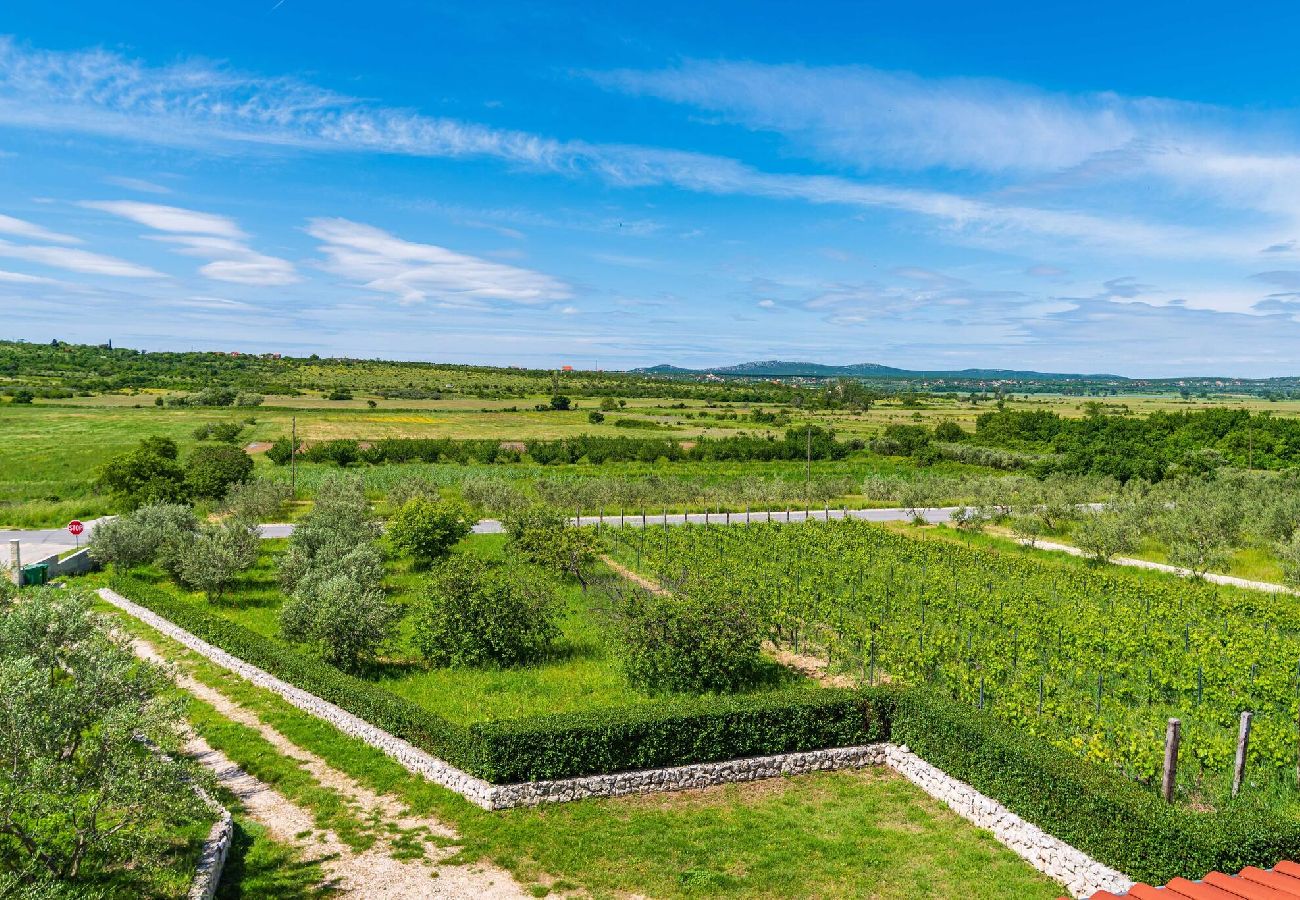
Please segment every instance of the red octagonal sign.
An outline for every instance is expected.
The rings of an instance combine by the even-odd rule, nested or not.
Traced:
[[[70,533],[75,536],[79,536],[84,530],[84,526],[82,522],[78,520],[73,520],[68,524],[67,528]]]

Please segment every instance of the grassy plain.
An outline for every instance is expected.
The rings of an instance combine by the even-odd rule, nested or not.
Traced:
[[[194,446],[193,429],[205,423],[254,420],[240,433],[240,443],[268,442],[289,434],[296,418],[298,438],[308,443],[338,438],[374,439],[404,437],[517,440],[562,438],[585,434],[627,437],[654,435],[689,440],[702,436],[721,437],[742,430],[760,434],[781,434],[786,426],[757,425],[742,418],[755,407],[748,404],[707,405],[702,400],[628,399],[625,410],[608,413],[604,423],[592,424],[586,418],[598,401],[583,398],[577,410],[537,412],[531,406],[548,398],[485,400],[456,395],[440,400],[379,400],[372,410],[363,395],[349,401],[329,401],[319,396],[269,397],[265,405],[254,408],[198,409],[154,406],[155,393],[102,395],[29,404],[0,403],[0,527],[54,527],[74,517],[88,518],[114,511],[108,498],[94,492],[95,469],[113,455],[129,450],[143,437],[157,435],[175,439],[184,452]],[[911,404],[895,399],[879,402],[866,412],[810,411],[766,405],[766,411],[785,411],[793,424],[809,421],[835,429],[842,437],[870,439],[890,424],[934,424],[948,419],[971,431],[977,416],[993,407],[988,401],[974,404],[954,395]],[[644,476],[653,472],[722,481],[752,475],[795,478],[803,475],[801,463],[776,464],[703,464],[528,467],[492,467],[493,473],[553,476],[599,474]],[[1277,416],[1300,416],[1300,400],[1269,401],[1252,397],[1181,398],[1176,395],[1129,395],[1100,399],[1112,411],[1140,416],[1158,410],[1185,410],[1221,407],[1268,411]],[[861,455],[838,464],[819,464],[816,471],[825,475],[899,474],[915,470],[911,463]],[[1049,410],[1067,416],[1083,416],[1089,398],[1039,394],[1008,397],[1008,408]],[[653,421],[673,429],[649,431],[616,427],[611,423],[619,417]],[[311,487],[310,467],[303,466],[306,486]],[[381,480],[386,476],[373,469],[366,477]],[[739,415],[737,419],[717,419],[719,413]]]

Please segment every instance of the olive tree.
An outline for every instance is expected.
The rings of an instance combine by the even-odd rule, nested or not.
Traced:
[[[219,599],[238,576],[254,566],[258,559],[260,536],[257,524],[238,519],[228,519],[218,524],[206,524],[186,542],[177,547],[177,578],[185,585],[205,592],[209,599]]]
[[[1187,569],[1198,576],[1229,563],[1232,551],[1241,544],[1245,509],[1233,493],[1212,482],[1188,482],[1180,483],[1178,492],[1161,512],[1157,521],[1158,532],[1168,546],[1168,559],[1173,564]]]
[[[139,865],[149,860],[163,843],[158,830],[182,816],[193,795],[186,780],[192,768],[152,749],[141,740],[171,751],[180,745],[183,713],[163,670],[140,662],[121,638],[113,636],[92,610],[88,595],[43,589],[27,593],[23,602],[0,607],[0,771],[0,874],[9,872],[25,883],[47,878],[68,883],[91,871],[114,865]]]
[[[1072,538],[1076,546],[1096,562],[1108,562],[1119,553],[1132,552],[1138,546],[1140,535],[1132,517],[1119,510],[1107,509],[1084,514],[1074,527]]]
[[[91,557],[102,565],[109,565],[122,570],[155,562],[161,562],[169,569],[179,548],[192,538],[199,528],[193,508],[183,504],[154,504],[140,507],[132,512],[99,522],[93,532],[88,547]]]

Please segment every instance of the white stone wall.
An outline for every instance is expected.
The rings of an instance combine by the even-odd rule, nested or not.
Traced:
[[[1122,894],[1135,883],[1122,873],[1104,865],[1018,816],[999,803],[921,759],[905,747],[891,744],[885,750],[886,763],[931,796],[945,803],[959,815],[981,828],[992,832],[994,836],[1040,871],[1065,884],[1075,897],[1089,897],[1100,889]]]
[[[188,900],[213,900],[216,893],[233,838],[234,828],[230,811],[201,789],[195,789],[211,808],[218,813],[218,819],[213,825],[205,842],[188,895]]]
[[[1043,831],[968,785],[944,773],[901,746],[884,743],[575,778],[495,786],[461,770],[339,708],[201,640],[168,621],[108,589],[99,590],[105,600],[208,659],[277,694],[296,707],[325,720],[387,754],[409,770],[454,791],[484,809],[497,810],[555,802],[697,788],[783,776],[882,765],[889,766],[967,820],[988,831],[1036,869],[1065,884],[1074,897],[1087,897],[1098,890],[1125,891],[1133,884],[1132,880]]]

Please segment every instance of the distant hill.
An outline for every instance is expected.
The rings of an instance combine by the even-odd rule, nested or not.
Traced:
[[[709,374],[724,377],[761,378],[886,378],[890,377],[1006,380],[1101,380],[1128,381],[1122,376],[1107,374],[1074,374],[998,369],[967,369],[951,371],[906,370],[874,363],[863,363],[839,366],[816,363],[778,360],[766,360],[705,369],[689,369],[666,364],[631,370],[643,374],[673,376],[700,376]]]

